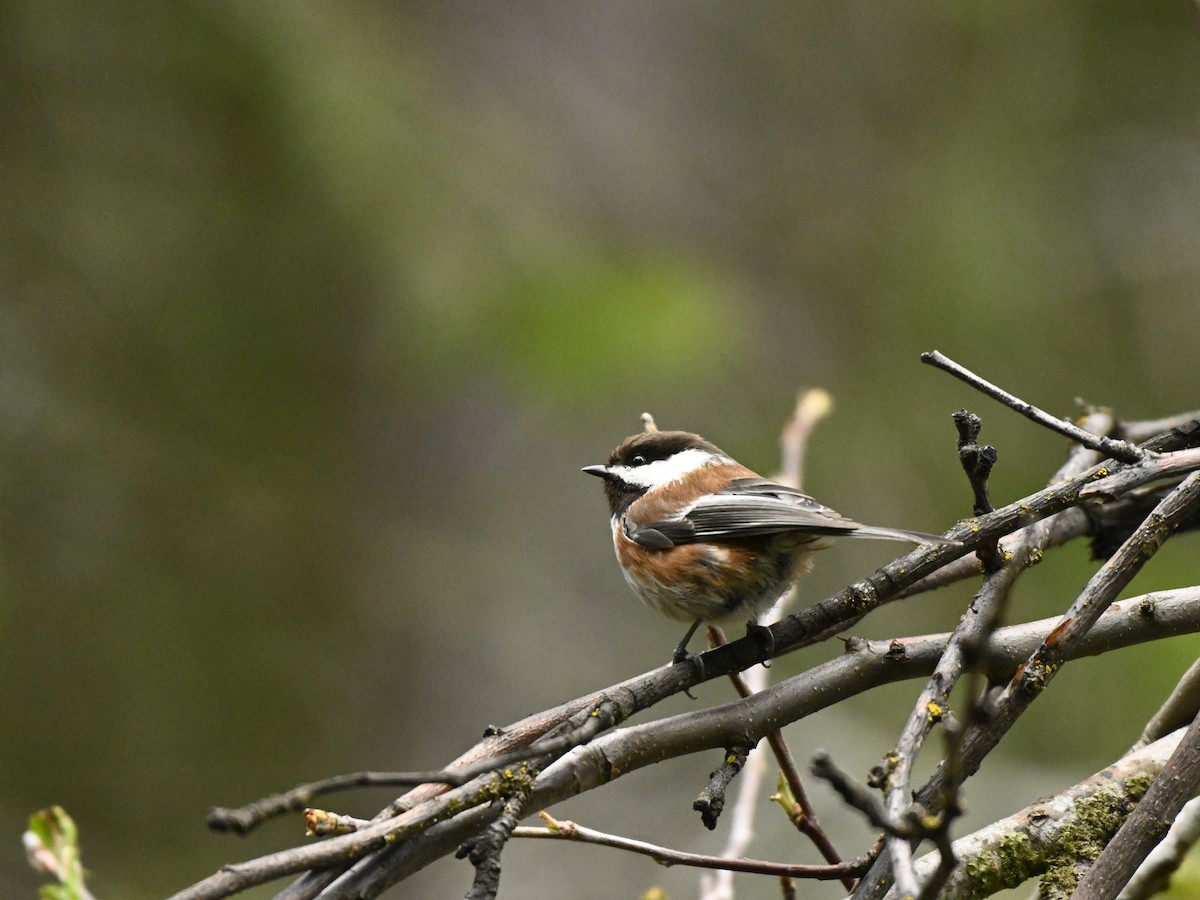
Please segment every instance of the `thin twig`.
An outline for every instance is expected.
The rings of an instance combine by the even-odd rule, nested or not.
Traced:
[[[238,808],[217,807],[210,810],[206,821],[209,828],[216,831],[245,834],[270,818],[305,810],[313,798],[321,794],[363,786],[404,786],[434,782],[448,773],[440,770],[422,772],[385,772],[363,771],[339,775],[295,787],[286,792],[270,795]]]
[[[1078,443],[1124,462],[1138,462],[1145,458],[1145,451],[1127,442],[1103,437],[1090,433],[1067,421],[1051,415],[989,382],[935,350],[920,354],[922,362],[932,365],[953,375],[971,386],[1041,425],[1067,437]]]
[[[1114,473],[1084,488],[1080,495],[1082,499],[1111,499],[1128,490],[1159,479],[1174,477],[1194,470],[1200,463],[1200,447],[1186,450],[1181,450],[1152,457]]]
[[[1175,431],[1190,432],[1200,437],[1200,409],[1154,420],[1125,421],[1121,423],[1119,431],[1124,439],[1141,443],[1158,435]],[[1158,450],[1151,446],[1150,450]]]
[[[956,724],[946,728],[946,743],[945,764],[948,775],[943,793],[939,800],[940,813],[931,823],[927,820],[929,835],[939,853],[940,862],[938,866],[921,887],[920,900],[932,900],[941,896],[941,891],[958,864],[958,859],[953,850],[951,835],[951,825],[963,812],[959,791],[965,778],[961,763],[962,737],[966,728]],[[980,675],[976,666],[971,666],[967,673],[966,693],[968,697],[967,722],[972,723],[979,719],[981,712],[979,681]]]
[[[516,783],[514,792],[504,800],[502,813],[478,835],[462,845],[456,853],[457,858],[468,858],[475,868],[475,877],[471,888],[466,895],[466,900],[494,900],[498,891],[501,868],[500,861],[502,851],[512,833],[516,829],[528,802],[533,784],[533,773],[523,771]]]
[[[781,466],[776,480],[799,490],[802,486],[805,458],[811,435],[815,428],[832,410],[833,402],[829,392],[815,387],[800,394],[792,414],[781,432],[780,441]]]
[[[816,388],[801,392],[780,436],[780,469],[774,480],[800,490],[803,485],[804,461],[810,439],[817,426],[832,411],[832,399],[826,391]],[[765,749],[761,741],[751,752],[740,779],[727,841],[722,851],[723,857],[743,856],[752,839],[758,803],[767,772]],[[811,840],[828,863],[839,864],[843,859],[822,827],[806,793],[781,732],[767,734],[767,742],[788,782],[798,809],[788,811],[797,828]],[[701,900],[732,900],[734,895],[732,872],[719,870],[701,876]],[[730,672],[729,677],[739,695],[744,697],[768,687],[769,671],[764,665],[742,673]],[[794,600],[796,592],[794,587],[759,619],[759,624],[770,625],[778,621]],[[720,628],[709,627],[710,646],[720,646],[726,642]],[[842,882],[848,891],[856,880],[848,875]]]
[[[789,810],[789,817],[798,830],[811,840],[826,861],[831,864],[839,864],[845,860],[835,847],[820,822],[808,796],[794,759],[780,731],[773,731],[766,735],[766,740],[780,769],[780,773],[796,806],[796,810]],[[751,690],[743,675],[732,672],[729,677],[739,695],[744,699],[757,692]],[[854,879],[847,876],[842,885],[848,890],[853,889]],[[761,743],[753,752],[761,754]]]
[[[979,444],[977,440],[982,427],[981,419],[964,408],[951,415],[958,432],[958,457],[974,493],[973,512],[974,516],[983,516],[994,510],[989,494],[988,481],[998,457],[996,449],[992,445]],[[994,572],[1004,563],[998,549],[999,542],[998,538],[979,546],[975,552],[986,573]]]
[[[824,389],[814,388],[802,393],[780,437],[781,466],[775,480],[798,490],[804,487],[805,459],[811,437],[817,426],[833,411],[832,396]],[[798,830],[809,838],[829,864],[838,864],[845,861],[821,824],[815,808],[811,802],[795,761],[780,730],[767,734],[767,741],[800,814],[791,818]],[[769,615],[774,616],[793,601],[796,593],[794,588]],[[751,670],[750,678],[762,671],[762,681],[756,689],[765,687],[767,677],[765,670]],[[848,877],[843,880],[843,886],[850,890],[856,880]]]
[[[708,784],[693,803],[693,809],[701,814],[702,823],[709,830],[714,830],[725,804],[725,792],[729,785],[746,764],[746,760],[751,748],[743,745],[735,745],[726,749],[724,757],[718,768],[711,773]]]
[[[782,737],[782,732],[773,732],[766,737],[780,767],[780,774],[798,808],[797,815],[793,817],[793,822],[800,831],[812,840],[828,863],[842,862],[843,858],[833,845],[830,838],[821,825],[808,796],[794,759]]]
[[[904,824],[890,820],[877,800],[864,785],[860,784],[837,766],[826,751],[816,751],[812,757],[811,768],[813,774],[825,781],[837,792],[848,805],[862,813],[870,824],[890,835],[906,837],[911,834],[911,829]]]
[[[557,734],[579,720],[578,713],[587,720],[607,697],[619,694],[624,685],[615,685],[607,690],[593,693],[528,717],[504,728],[488,728],[482,741],[453,761],[445,769],[422,772],[360,772],[340,775],[296,787],[280,794],[275,794],[236,809],[217,808],[210,813],[209,825],[216,830],[246,832],[270,818],[303,810],[311,799],[320,794],[366,785],[398,785],[415,783],[419,786],[388,806],[370,821],[377,822],[392,818],[444,792],[447,785],[529,759],[529,747],[540,739]]]
[[[714,869],[726,869],[731,871],[818,880],[834,880],[859,874],[870,864],[867,858],[834,865],[811,865],[789,864],[742,858],[724,858],[691,853],[605,833],[568,821],[560,821],[542,812],[542,818],[548,822],[549,828],[522,827],[515,830],[513,836],[522,838],[572,840],[620,849],[647,856],[664,866],[683,865]]]
[[[719,856],[727,858],[744,857],[753,839],[758,803],[766,773],[766,764],[762,742],[758,743],[750,752],[745,769],[738,786],[727,837]],[[700,874],[700,900],[734,900],[733,873],[727,870],[712,870]],[[758,690],[766,686],[768,669],[757,666],[748,673],[730,673],[729,677],[739,695],[744,697],[754,692],[747,679],[752,679]],[[724,642],[724,635],[719,627],[712,626],[708,629],[710,644],[717,646]],[[778,618],[774,608],[768,614],[770,622]]]
[[[977,516],[986,515],[994,510],[989,496],[988,481],[992,469],[997,460],[997,452],[992,445],[978,444],[977,440],[982,428],[981,418],[963,408],[951,415],[959,434],[958,449],[960,461],[974,492],[973,514]]]
[[[941,895],[942,891],[960,861],[955,854],[948,827],[937,829],[934,838],[939,856],[939,864],[921,888],[920,900],[933,900]]]

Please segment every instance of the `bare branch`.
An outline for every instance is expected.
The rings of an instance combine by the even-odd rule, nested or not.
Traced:
[[[1200,466],[1200,447],[1151,457],[1135,465],[1127,467],[1084,488],[1080,494],[1081,498],[1089,500],[1100,498],[1110,499],[1135,487],[1157,480],[1187,473]]]
[[[825,781],[840,795],[847,805],[859,811],[873,827],[877,828],[892,836],[909,836],[910,830],[899,822],[890,820],[879,803],[866,787],[857,782],[835,764],[829,754],[824,751],[817,751],[813,756],[811,766],[813,774]]]
[[[951,415],[959,433],[958,450],[961,464],[967,475],[975,495],[973,513],[977,516],[985,515],[993,510],[988,490],[988,478],[997,459],[997,452],[993,446],[978,444],[977,439],[983,426],[979,417],[964,408]]]
[[[665,866],[684,865],[741,872],[817,880],[835,880],[858,875],[865,870],[870,861],[867,857],[851,862],[832,865],[810,865],[788,864],[741,858],[716,857],[690,853],[601,832],[567,821],[559,821],[542,812],[542,818],[549,823],[549,828],[518,828],[513,836],[522,838],[571,840],[619,849],[644,855]]]
[[[1200,410],[1168,416],[1162,419],[1122,422],[1120,432],[1125,439],[1138,442],[1145,442],[1157,436],[1170,432],[1190,433],[1200,438]],[[1147,449],[1157,451],[1164,448],[1151,446]],[[1174,443],[1174,447],[1189,445]]]
[[[1054,871],[1056,884],[1060,873],[1069,878],[1079,860],[1078,853],[1089,845],[1098,849],[1119,826],[1122,808],[1126,813],[1143,793],[1146,776],[1158,773],[1183,736],[1182,730],[1126,756],[1090,778],[1050,798],[1040,800],[1021,811],[953,842],[952,847],[961,864],[952,872],[940,895],[943,900],[965,900],[986,896],[1006,888],[1015,888],[1030,878]],[[917,875],[928,879],[940,864],[940,852],[932,852],[916,862]],[[898,891],[890,891],[887,900],[900,897]]]
[[[738,788],[726,841],[720,855],[726,858],[743,857],[753,838],[758,798],[765,778],[766,766],[763,747],[761,742],[751,750]],[[700,900],[733,900],[733,873],[727,870],[714,870],[702,874],[700,880]],[[739,696],[746,697],[767,685],[767,668],[758,667],[746,673],[729,673],[729,678]],[[711,626],[707,629],[710,646],[720,646],[726,640],[720,627]],[[766,616],[768,621],[777,621],[779,608],[785,601],[785,597]]]
[[[725,804],[725,792],[729,785],[745,765],[751,747],[734,745],[728,748],[720,765],[710,775],[709,783],[693,803],[693,810],[700,812],[703,824],[709,830],[714,830]]]
[[[777,480],[784,484],[800,489],[802,485],[805,455],[811,435],[816,426],[831,412],[833,403],[830,394],[821,388],[807,390],[799,396],[793,412],[781,433],[780,440],[781,464]]]
[[[971,386],[1041,425],[1059,433],[1080,444],[1125,462],[1138,462],[1144,458],[1145,451],[1127,442],[1103,437],[1090,433],[1067,421],[1053,416],[992,384],[935,350],[921,354],[921,361],[948,372]]]
[[[1145,900],[1165,890],[1173,873],[1180,867],[1189,851],[1200,838],[1200,797],[1188,802],[1176,817],[1163,841],[1149,853],[1144,861],[1118,896],[1118,900]]]
[[[445,775],[445,771],[413,772],[384,772],[362,771],[339,775],[295,787],[286,792],[271,795],[236,809],[217,807],[210,810],[206,821],[211,830],[244,834],[271,818],[286,814],[304,811],[313,798],[322,794],[363,786],[408,786],[434,782],[437,778]]]
[[[1113,900],[1154,847],[1161,841],[1167,830],[1185,804],[1200,790],[1200,716],[1196,716],[1160,773],[1136,807],[1081,880],[1073,896],[1079,900]]]

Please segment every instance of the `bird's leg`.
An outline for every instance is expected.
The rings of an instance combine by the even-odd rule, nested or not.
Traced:
[[[697,619],[690,626],[680,643],[674,650],[672,660],[674,664],[686,662],[693,662],[697,668],[699,681],[705,680],[705,667],[701,654],[690,654],[687,650],[687,646],[694,633],[701,624],[701,620]],[[691,699],[696,699],[686,687],[684,693]]]
[[[746,628],[747,636],[756,640],[763,646],[765,656],[768,657],[762,663],[763,666],[769,668],[769,657],[774,653],[775,647],[775,643],[773,635],[769,627],[757,623],[756,619],[752,619],[747,622]]]
[[[692,655],[687,652],[687,645],[695,632],[701,624],[701,620],[697,619],[691,625],[678,645],[675,649],[673,655],[673,663],[680,663],[689,659]]]

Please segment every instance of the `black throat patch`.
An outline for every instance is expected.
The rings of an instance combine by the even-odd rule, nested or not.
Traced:
[[[605,479],[604,487],[606,498],[610,507],[610,514],[615,517],[622,516],[628,509],[630,505],[646,493],[649,488],[631,485],[616,477],[610,477]]]

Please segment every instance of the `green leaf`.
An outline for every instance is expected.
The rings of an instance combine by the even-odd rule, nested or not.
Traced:
[[[92,900],[92,896],[85,886],[76,824],[61,806],[54,806],[35,813],[31,816],[23,839],[28,861],[33,868],[58,880],[59,884],[42,886],[38,892],[42,900]]]

